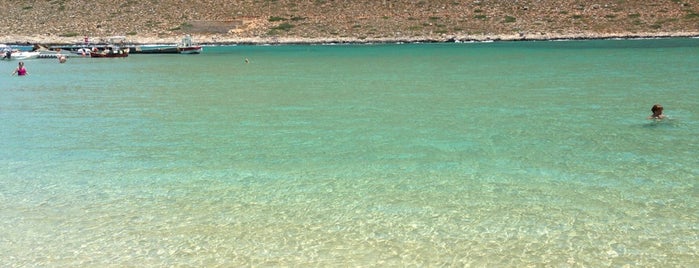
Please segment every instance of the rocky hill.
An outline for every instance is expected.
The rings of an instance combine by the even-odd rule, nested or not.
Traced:
[[[200,42],[232,43],[261,42],[309,42],[342,41],[355,42],[432,40],[532,39],[699,35],[699,0],[411,0],[210,0],[115,0],[109,1],[75,0],[1,0],[0,42],[9,43],[26,42],[33,43],[82,42],[84,35],[96,39],[120,34],[136,42],[147,43],[176,40],[184,34],[192,34]]]

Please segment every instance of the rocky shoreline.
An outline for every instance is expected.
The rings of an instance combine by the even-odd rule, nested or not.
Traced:
[[[451,35],[445,36],[422,36],[399,38],[356,38],[346,37],[342,38],[332,37],[305,38],[295,37],[260,37],[230,38],[214,35],[192,35],[197,43],[203,45],[263,45],[278,44],[301,45],[324,44],[365,44],[388,43],[457,43],[503,41],[545,41],[568,40],[592,40],[615,39],[644,39],[667,38],[699,38],[699,31],[695,32],[672,32],[650,33],[610,33],[606,34],[592,33],[545,35],[541,34],[533,35],[522,34],[510,35],[473,35],[455,36]],[[81,38],[69,38],[54,36],[0,36],[0,43],[11,45],[40,45],[44,46],[82,44],[85,40]],[[158,44],[174,44],[178,42],[178,37],[149,37],[127,37],[125,41],[129,44],[143,45]],[[108,37],[93,37],[89,42],[96,43],[102,43],[107,42]]]

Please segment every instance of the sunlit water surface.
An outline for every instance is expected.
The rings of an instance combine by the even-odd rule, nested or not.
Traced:
[[[124,59],[71,58],[64,64],[42,59],[26,61],[29,77],[10,77],[17,62],[1,62],[0,117],[0,266],[128,267],[157,266],[233,267],[240,266],[497,266],[602,267],[606,266],[687,267],[699,265],[699,136],[699,39],[667,39],[661,40],[326,46],[265,46],[206,47],[202,55],[132,55]],[[662,103],[670,119],[657,122],[646,120],[654,103]]]

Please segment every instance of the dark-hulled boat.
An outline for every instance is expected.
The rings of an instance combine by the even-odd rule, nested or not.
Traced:
[[[143,45],[139,46],[132,47],[130,53],[147,54],[172,54],[179,53],[176,46],[168,45]]]
[[[198,54],[202,52],[202,46],[196,45],[193,44],[191,36],[187,34],[181,41],[181,42],[175,45],[144,45],[136,46],[131,48],[130,52],[134,53],[143,54]]]

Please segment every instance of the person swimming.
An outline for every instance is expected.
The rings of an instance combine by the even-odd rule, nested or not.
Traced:
[[[656,119],[658,120],[663,119],[666,117],[663,113],[663,106],[659,104],[656,104],[651,107],[652,115],[649,116],[648,119]]]

